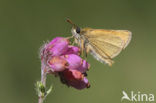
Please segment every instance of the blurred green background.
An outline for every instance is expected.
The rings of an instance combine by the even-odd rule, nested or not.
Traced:
[[[51,75],[48,76],[48,85],[53,84],[54,88],[51,94],[46,99],[45,103],[117,103],[121,103],[122,91],[124,90],[130,95],[131,91],[150,94],[151,93],[156,95],[156,45],[156,0],[85,0],[21,0],[0,0],[0,103],[37,103],[37,96],[34,87],[35,82],[40,79],[40,61],[38,57],[39,49],[43,42],[51,39],[57,36],[62,36],[66,37],[71,35],[70,31],[71,25],[64,20],[68,17],[78,25],[81,27],[87,27],[109,29],[126,29],[132,31],[133,35],[132,40],[128,47],[118,56],[114,59],[115,63],[112,67],[100,63],[91,56],[88,59],[91,65],[91,69],[88,73],[88,77],[92,88],[82,90],[80,91],[73,88],[70,88],[60,83],[59,79]],[[123,103],[131,103],[124,99]]]

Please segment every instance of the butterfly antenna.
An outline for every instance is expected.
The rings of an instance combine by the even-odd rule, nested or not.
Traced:
[[[66,21],[72,25],[73,27],[77,27],[77,25],[75,25],[68,17]]]
[[[72,21],[71,21],[68,17],[66,21],[71,24],[74,25]]]

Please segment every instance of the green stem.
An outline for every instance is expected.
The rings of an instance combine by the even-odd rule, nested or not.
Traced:
[[[46,72],[43,70],[47,70],[45,68],[41,68],[41,82],[46,89]],[[45,98],[45,94],[44,97],[40,91],[39,96],[38,103],[43,103],[43,102]]]

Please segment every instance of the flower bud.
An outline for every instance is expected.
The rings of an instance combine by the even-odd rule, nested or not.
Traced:
[[[54,56],[56,57],[52,57],[48,62],[50,69],[51,67],[52,72],[60,72],[66,69],[67,64],[68,65],[67,61],[63,58],[59,56]]]
[[[67,81],[63,83],[65,83],[69,86],[71,86],[77,89],[81,89],[88,88],[90,85],[87,78],[85,77],[84,76],[82,73],[76,70],[71,70],[67,69],[65,70],[61,73],[60,74],[61,80],[63,81]]]
[[[68,46],[68,50],[64,53],[64,55],[71,54],[79,55],[80,53],[80,49],[78,47],[74,46]]]
[[[63,56],[68,63],[69,64],[68,67],[70,69],[74,69],[74,70],[80,67],[81,63],[82,63],[82,59],[77,55],[73,54],[71,54]]]
[[[81,65],[77,70],[78,70],[82,73],[86,72],[89,68],[90,66],[90,64],[85,60],[84,59]]]
[[[59,56],[66,52],[68,49],[68,45],[69,43],[67,39],[60,37],[58,37],[54,39],[47,45],[46,49],[49,53],[50,54],[53,56]]]

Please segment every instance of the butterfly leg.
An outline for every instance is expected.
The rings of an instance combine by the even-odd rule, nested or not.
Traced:
[[[73,34],[72,36],[66,37],[66,39],[70,39],[74,37]]]
[[[65,38],[68,39],[68,40],[73,38],[74,36],[73,35]],[[75,37],[73,42],[71,41],[70,40],[70,44],[74,45],[75,43]]]
[[[76,38],[74,38],[74,42],[73,40],[72,45],[75,45],[75,42],[77,45],[78,42]]]
[[[80,42],[80,47],[82,58],[84,55],[84,42],[83,38]]]
[[[90,48],[87,44],[85,47],[85,56],[87,59],[87,56],[90,51]]]

